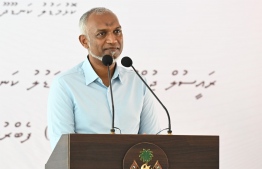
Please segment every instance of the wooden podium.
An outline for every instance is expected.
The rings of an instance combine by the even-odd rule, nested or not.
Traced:
[[[142,168],[147,169],[159,169],[163,168],[176,169],[219,169],[219,136],[199,136],[177,135],[135,135],[113,134],[68,134],[62,136],[57,144],[45,166],[45,169],[127,169],[138,169]]]

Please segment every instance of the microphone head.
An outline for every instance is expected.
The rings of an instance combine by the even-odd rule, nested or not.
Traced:
[[[113,59],[112,56],[109,55],[105,55],[104,57],[103,55],[102,62],[105,66],[109,66],[113,63]]]
[[[122,65],[126,67],[128,67],[132,66],[132,62],[131,58],[130,58],[126,56],[122,58],[121,61]]]

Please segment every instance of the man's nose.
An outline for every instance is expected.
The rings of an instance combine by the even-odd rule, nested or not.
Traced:
[[[109,43],[116,43],[117,41],[116,37],[113,33],[109,33],[111,34],[108,34],[106,42]]]

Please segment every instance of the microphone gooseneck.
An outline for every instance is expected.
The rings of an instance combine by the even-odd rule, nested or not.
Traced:
[[[109,68],[110,66],[113,62],[113,58],[109,55],[105,55],[104,57],[103,55],[102,62],[106,67],[107,65],[108,71],[108,76],[110,91],[111,96],[112,110],[112,126],[111,131],[110,129],[111,134],[115,134],[114,117],[115,119],[114,115],[115,117],[114,106],[113,95],[112,90],[111,79],[110,68]]]
[[[132,66],[133,62],[132,62],[131,58],[130,58],[126,56],[122,58],[121,62],[123,66],[128,67],[132,67],[132,68],[134,71],[143,82],[146,86],[151,92],[162,106],[165,110],[167,114],[168,118],[168,124],[169,122],[168,129],[168,134],[170,135],[172,134],[171,125],[170,115],[169,115],[168,111],[161,101],[159,99],[152,90],[147,84],[144,80],[139,74],[140,73],[137,73],[136,69]]]

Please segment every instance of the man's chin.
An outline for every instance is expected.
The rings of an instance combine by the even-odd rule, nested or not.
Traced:
[[[108,52],[104,52],[106,53],[103,55],[109,55],[114,58],[115,58],[119,57],[120,53],[117,51],[112,51]]]
[[[100,60],[98,61],[102,61],[103,57],[103,56],[108,55],[110,55],[113,59],[113,63],[115,63],[118,59],[120,55],[116,55],[116,54],[113,55],[109,54],[105,54],[102,56],[97,56],[91,53],[89,53],[90,56],[94,58]]]

